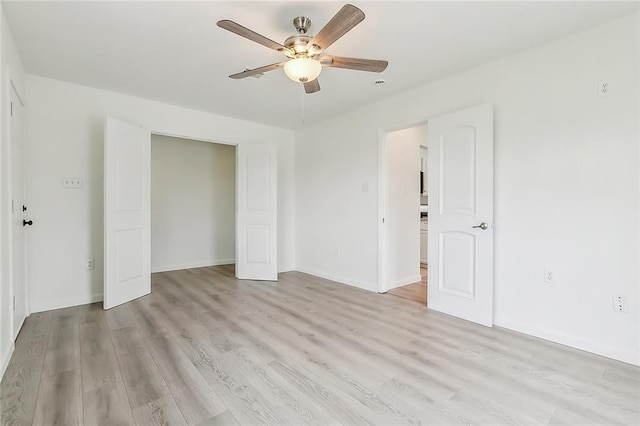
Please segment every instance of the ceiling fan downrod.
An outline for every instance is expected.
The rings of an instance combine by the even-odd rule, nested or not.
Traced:
[[[306,34],[311,25],[311,21],[308,17],[300,16],[293,19],[293,25],[296,30],[299,34]]]

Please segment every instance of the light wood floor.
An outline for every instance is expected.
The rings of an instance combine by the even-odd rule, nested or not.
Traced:
[[[430,311],[423,306],[401,298],[379,295],[299,273],[282,273],[278,283],[236,281],[232,266],[154,274],[153,294],[105,312],[99,303],[32,315],[26,322],[1,385],[2,424],[72,425],[77,424],[203,424],[528,424],[640,424],[640,371],[636,367],[497,328],[490,329]]]
[[[395,288],[386,293],[394,296],[401,297],[405,299],[417,302],[424,306],[427,304],[427,269],[425,265],[421,265],[421,281],[404,286]]]

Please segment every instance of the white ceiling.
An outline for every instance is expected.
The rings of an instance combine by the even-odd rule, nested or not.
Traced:
[[[216,27],[216,21],[229,18],[280,43],[295,32],[290,21],[301,14],[312,20],[311,34],[316,33],[345,3],[320,1],[288,2],[183,2],[128,1],[22,2],[2,1],[5,13],[27,71],[34,74],[277,126],[293,128],[301,126],[303,113],[307,123],[338,114],[470,67],[535,46],[608,20],[637,11],[638,2],[388,2],[354,1],[366,13],[366,19],[327,50],[326,54],[388,60],[391,65],[381,74],[325,68],[320,77],[321,92],[305,96],[302,86],[287,79],[282,70],[274,70],[258,79],[230,80],[228,74],[281,61],[284,57],[273,51]],[[373,85],[374,80],[385,79],[386,85]]]

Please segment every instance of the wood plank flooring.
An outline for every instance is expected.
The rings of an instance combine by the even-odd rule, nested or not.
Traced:
[[[427,305],[427,266],[422,264],[421,267],[421,281],[392,289],[387,294],[399,297],[420,303],[423,307]]]
[[[297,272],[281,274],[278,283],[235,280],[232,265],[153,274],[153,294],[105,312],[100,303],[36,314],[28,318],[18,339],[14,354],[0,386],[3,425],[114,425],[359,424],[634,424],[640,424],[640,368],[502,329],[490,329],[427,310],[424,306],[403,298],[375,294]]]

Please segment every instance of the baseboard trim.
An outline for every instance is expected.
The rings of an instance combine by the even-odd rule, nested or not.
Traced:
[[[637,354],[632,351],[628,351],[591,341],[579,338],[553,330],[533,326],[508,319],[496,317],[494,320],[494,325],[542,339],[567,346],[613,359],[634,365],[640,365],[640,361]]]
[[[277,272],[279,273],[292,272],[296,270],[295,267],[289,266],[285,266],[283,267],[279,267]]]
[[[233,264],[235,263],[235,259],[223,259],[221,260],[217,260],[202,262],[194,262],[178,264],[162,266],[151,266],[151,273],[167,272],[187,269],[217,266]]]
[[[15,344],[16,343],[12,342],[11,343],[5,352],[2,356],[0,368],[0,381],[1,381],[8,367],[10,360],[15,348]]]
[[[327,274],[310,268],[297,266],[296,271],[311,275],[339,283],[366,290],[375,292],[376,291],[375,287],[362,282],[354,281],[330,274]]]
[[[101,293],[99,294],[95,294],[89,297],[78,298],[60,299],[55,300],[51,301],[37,302],[31,302],[31,308],[32,313],[42,312],[47,311],[64,308],[88,304],[99,302],[103,301],[103,294]]]
[[[395,282],[388,286],[383,292],[387,292],[396,288],[415,283],[420,282],[423,278],[419,275],[415,276],[413,276],[402,279]]]
[[[26,320],[27,316],[23,317],[18,328],[18,335],[17,333],[14,337],[13,335],[14,342],[16,340],[19,333],[24,325],[24,324]]]

